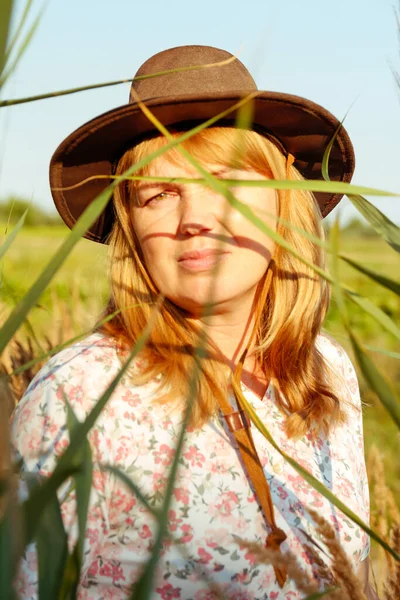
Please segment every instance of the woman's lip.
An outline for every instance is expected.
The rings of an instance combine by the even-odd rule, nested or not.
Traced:
[[[192,260],[203,259],[210,256],[217,256],[228,252],[224,250],[218,249],[209,248],[211,249],[196,250],[188,251],[181,254],[178,258],[178,262],[180,262],[188,260]]]
[[[214,249],[205,249],[200,251],[189,251],[182,254],[178,259],[178,263],[181,268],[187,271],[196,272],[209,270],[214,268],[219,261],[224,259],[230,252]]]

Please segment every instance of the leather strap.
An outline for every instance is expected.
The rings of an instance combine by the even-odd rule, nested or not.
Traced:
[[[255,491],[258,501],[261,506],[265,520],[270,531],[266,540],[266,547],[278,551],[280,550],[280,545],[287,537],[283,530],[277,527],[275,519],[272,499],[269,486],[262,467],[252,436],[250,426],[250,421],[246,413],[240,407],[239,411],[232,411],[232,408],[228,400],[225,398],[220,400],[220,408],[227,424],[236,439],[238,446],[246,471]],[[286,569],[282,567],[278,567],[274,566],[275,574],[280,587],[284,585],[287,575]]]

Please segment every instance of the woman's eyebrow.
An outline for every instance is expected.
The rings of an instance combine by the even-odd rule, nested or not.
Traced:
[[[137,191],[144,191],[148,189],[152,189],[163,185],[178,186],[178,182],[174,182],[173,176],[170,181],[142,181],[138,181],[135,187]],[[208,171],[212,176],[216,177],[220,177],[229,173],[232,173],[234,169],[230,167],[226,166],[212,169]],[[203,179],[200,173],[198,173],[191,177],[189,175],[188,179]]]

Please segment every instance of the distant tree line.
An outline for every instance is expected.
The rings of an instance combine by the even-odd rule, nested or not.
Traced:
[[[45,225],[49,226],[62,225],[63,223],[61,217],[55,212],[49,212],[42,209],[36,205],[23,199],[14,197],[9,197],[8,199],[0,201],[0,223],[3,225],[7,223],[14,225],[20,218],[27,208],[28,210],[25,221],[25,225],[32,226],[41,226]]]
[[[357,217],[353,217],[348,221],[344,224],[341,225],[341,233],[345,235],[366,238],[380,237],[378,235],[372,227],[370,227],[368,223]],[[331,223],[328,221],[325,226],[325,231],[329,234]]]

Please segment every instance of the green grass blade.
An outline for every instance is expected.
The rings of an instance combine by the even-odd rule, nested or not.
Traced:
[[[23,41],[17,50],[15,58],[12,62],[2,74],[0,77],[0,89],[13,72],[18,64],[22,56],[30,43],[37,28],[40,20],[42,16],[42,10],[32,24],[27,33]]]
[[[366,267],[362,264],[357,262],[343,254],[339,254],[339,258],[380,285],[392,291],[400,297],[400,283]]]
[[[86,209],[76,223],[73,229],[51,260],[47,266],[27,293],[5,322],[0,331],[0,355],[2,354],[6,346],[12,337],[26,318],[32,306],[34,306],[42,293],[55,274],[61,266],[73,248],[83,235],[104,209],[109,200],[113,190],[107,187]]]
[[[0,261],[11,246],[22,227],[24,223],[29,209],[26,209],[22,216],[20,218],[10,234],[9,234],[4,242],[0,247]]]
[[[378,209],[367,200],[360,195],[347,194],[351,202],[369,223],[376,232],[381,236],[383,240],[391,246],[396,252],[400,252],[400,228],[395,224]]]
[[[314,180],[286,180],[268,179],[264,180],[238,179],[219,179],[213,176],[214,181],[220,182],[220,189],[222,194],[222,186],[228,189],[232,187],[261,188],[266,188],[280,190],[305,190],[315,192],[338,193],[346,194],[353,193],[361,193],[374,196],[393,197],[399,197],[398,193],[388,191],[379,189],[356,185],[345,182]],[[127,176],[125,179],[136,181],[146,181],[162,183],[203,184],[212,187],[211,179],[207,177],[193,178],[175,177],[177,178],[166,177],[144,176]],[[100,175],[87,178],[85,182],[98,179],[119,179],[118,175],[111,176]]]
[[[332,267],[335,277],[334,292],[340,311],[344,326],[349,336],[354,351],[355,357],[363,375],[369,386],[377,395],[395,423],[400,429],[400,403],[390,385],[379,371],[370,357],[364,352],[362,347],[352,329],[348,315],[341,288],[338,284],[339,278],[339,265],[338,261],[339,251],[339,239],[338,222],[332,229],[332,236],[333,260]]]
[[[68,555],[67,535],[64,528],[57,494],[53,493],[47,503],[46,510],[42,513],[39,524],[36,529],[35,539],[38,555],[38,581],[39,599],[57,598],[63,573]]]
[[[400,353],[393,352],[388,350],[367,345],[366,347],[365,345],[365,349],[370,351],[373,352],[382,354],[395,359],[400,359]]]
[[[77,544],[72,553],[68,557],[63,574],[63,578],[60,586],[60,590],[58,595],[57,600],[76,600],[78,592],[80,568],[81,564],[78,555],[79,553]]]
[[[386,330],[400,340],[400,329],[394,321],[381,309],[368,300],[368,299],[348,290],[345,289],[343,290],[346,295],[353,303],[357,304],[361,309],[367,313],[375,320]]]
[[[380,234],[383,239],[396,251],[400,253],[400,228],[397,226],[387,217],[359,193],[355,194],[345,192],[352,203],[370,224],[376,232]],[[329,143],[323,157],[322,166],[322,175],[326,181],[330,181],[329,172],[329,160],[332,147],[342,125],[340,124]]]
[[[6,50],[8,41],[10,24],[13,6],[13,0],[3,0],[0,4],[0,76],[4,69],[6,62]]]
[[[158,520],[160,519],[160,512],[152,507],[135,482],[130,479],[125,473],[118,468],[113,465],[105,464],[101,466],[102,470],[105,470],[110,472],[116,477],[120,479],[126,486],[140,501],[147,510]]]
[[[75,600],[77,596],[80,572],[80,562],[78,556],[78,547],[76,545],[72,553],[68,556],[63,573],[63,575],[57,600]]]
[[[372,360],[364,350],[351,329],[348,331],[356,359],[364,378],[371,389],[375,392],[397,426],[400,430],[400,401],[396,396],[394,390],[390,384],[377,368]]]
[[[331,587],[321,592],[317,592],[310,595],[303,599],[306,600],[318,600],[327,596],[340,588],[336,587]]]
[[[32,8],[33,0],[27,0],[22,14],[15,32],[7,45],[7,48],[5,54],[5,63],[7,62],[17,43],[21,35],[21,33],[26,22],[31,9]]]
[[[13,581],[14,569],[13,558],[10,546],[13,540],[13,531],[11,511],[8,506],[0,521],[0,591],[0,598],[9,599],[17,597],[14,595],[12,585]]]
[[[134,81],[138,81],[166,75],[179,72],[201,69],[212,68],[225,65],[236,60],[235,55],[225,60],[213,63],[184,67],[168,70],[146,75],[137,76],[137,77],[96,84],[93,84],[70,89],[47,93],[23,98],[0,101],[0,107],[15,105],[41,100],[68,95],[85,91],[118,85],[124,83],[131,83]]]
[[[27,543],[31,540],[35,531],[35,525],[38,521],[52,493],[56,491],[70,476],[74,476],[77,472],[75,464],[76,457],[79,453],[82,445],[85,443],[87,435],[107,403],[112,394],[129,367],[132,360],[142,349],[149,335],[155,319],[155,312],[128,357],[125,363],[112,381],[105,392],[101,396],[84,421],[76,425],[71,435],[69,445],[60,457],[56,466],[53,472],[42,485],[32,491],[29,497],[23,504],[23,508],[25,516]]]
[[[350,509],[316,478],[303,467],[281,449],[272,437],[269,431],[259,417],[254,409],[244,396],[241,396],[241,400],[247,413],[256,427],[279,453],[306,481],[332,504],[339,509],[362,529],[398,561],[400,561],[400,555],[372,529],[365,523]]]
[[[77,546],[79,565],[83,564],[82,563],[84,552],[84,546],[86,527],[92,481],[93,471],[92,454],[90,444],[87,437],[76,454],[74,462],[78,470],[74,477],[77,503],[78,523],[79,534],[78,539]],[[67,426],[70,438],[73,438],[74,432],[79,425],[79,422],[71,406],[66,398],[64,398],[67,408]]]

